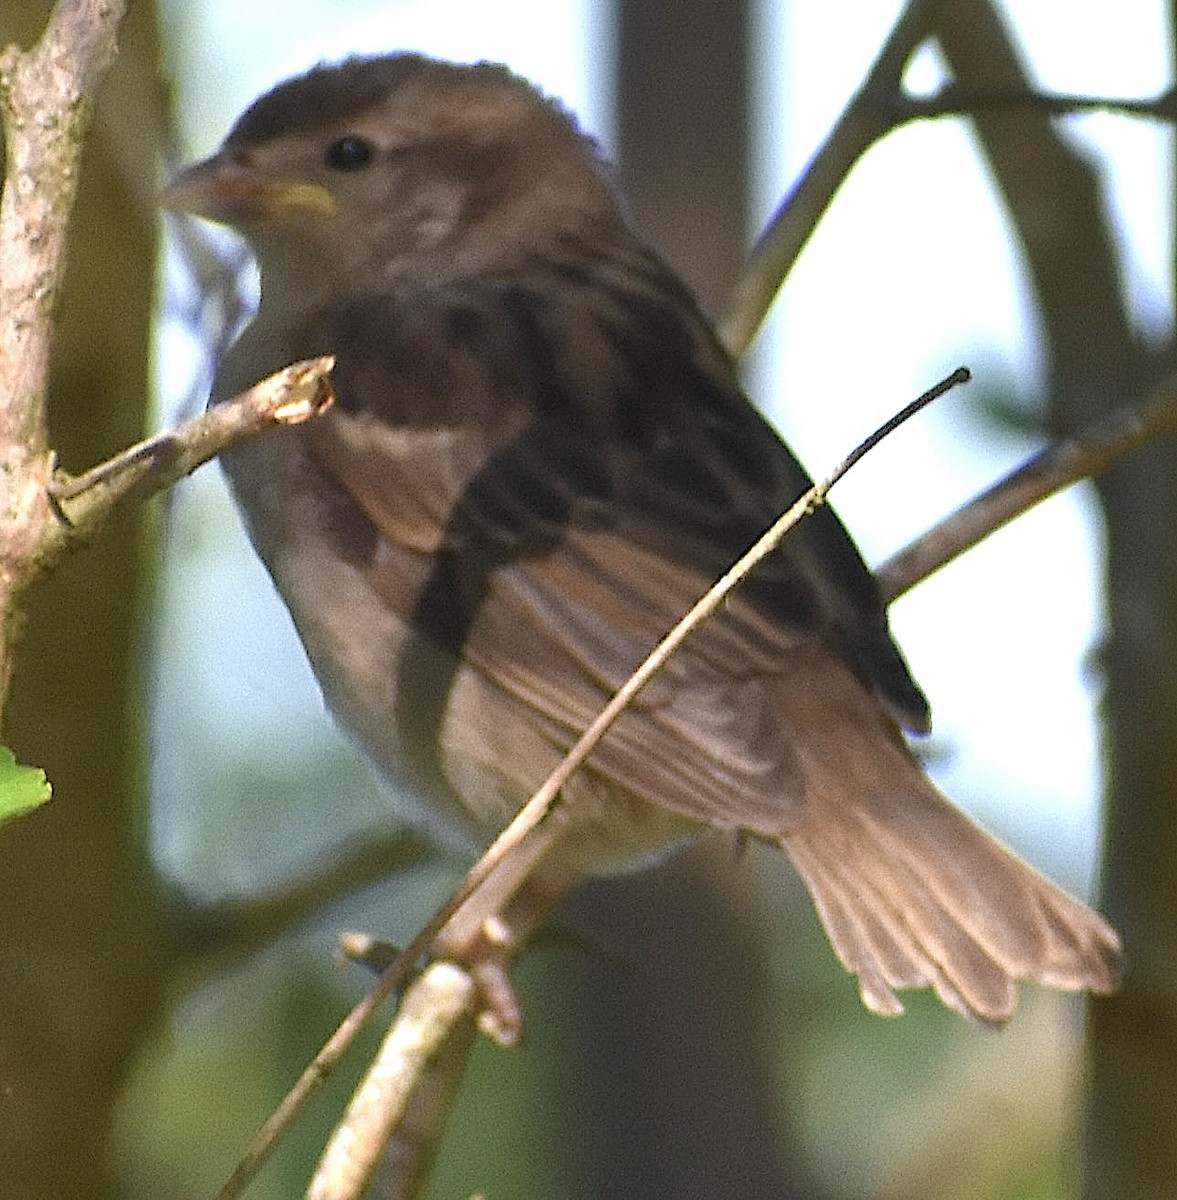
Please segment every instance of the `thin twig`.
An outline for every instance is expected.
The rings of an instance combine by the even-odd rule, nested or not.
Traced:
[[[758,240],[728,302],[718,330],[722,341],[734,357],[741,357],[748,348],[781,287],[835,195],[863,154],[890,132],[912,122],[940,117],[1013,112],[1060,115],[1102,112],[1173,122],[1177,117],[1177,89],[1152,98],[1103,97],[1075,94],[1050,94],[1021,89],[964,89],[950,85],[927,97],[914,96],[902,87],[902,74],[913,52],[932,32],[938,0],[913,0],[901,15],[862,84],[778,208]]]
[[[362,1195],[379,1165],[385,1149],[410,1108],[417,1087],[448,1042],[455,1027],[472,1015],[476,999],[476,983],[470,973],[451,963],[439,962],[432,964],[408,990],[396,1018],[326,1148],[306,1194],[308,1200],[355,1200]]]
[[[186,896],[178,896],[172,921],[177,940],[185,956],[185,970],[189,977],[222,972],[339,899],[367,885],[418,864],[435,852],[418,833],[399,828],[387,834],[369,831],[314,871],[268,893],[203,904],[192,903]],[[345,956],[368,964],[380,952],[377,946],[363,942],[357,933],[343,948]],[[380,971],[390,963],[390,957],[373,970]]]
[[[179,426],[140,443],[76,477],[57,470],[47,486],[60,518],[56,531],[47,536],[42,552],[42,566],[51,565],[63,551],[94,534],[123,502],[133,496],[139,499],[166,489],[234,443],[274,427],[299,424],[328,409],[334,400],[328,377],[335,359],[326,356],[292,364],[228,401],[222,402]]]
[[[902,73],[915,50],[930,35],[941,0],[911,0],[900,16],[862,84],[771,219],[754,246],[747,265],[724,309],[725,314],[718,327],[720,338],[734,358],[741,357],[751,343],[768,310],[808,240],[859,158],[897,124],[897,118],[879,98],[891,100],[902,95]]]
[[[404,984],[447,923],[473,896],[504,860],[541,823],[569,778],[584,762],[620,714],[690,636],[723,605],[724,601],[803,519],[823,504],[830,489],[867,453],[898,426],[953,387],[968,380],[969,372],[962,367],[904,408],[852,451],[830,475],[803,494],[681,619],[623,685],[540,788],[531,797],[449,897],[367,995],[349,1013],[258,1132],[247,1153],[217,1195],[217,1200],[236,1200],[272,1152],[278,1139],[334,1068],[342,1054],[391,993]]]
[[[1077,481],[1097,475],[1146,445],[1177,434],[1177,374],[1166,379],[1140,404],[1124,408],[1089,425],[1071,437],[1051,445],[967,503],[883,564],[876,573],[885,601],[889,603],[1029,509]]]
[[[1152,98],[1130,98],[1061,93],[1046,93],[1017,88],[1001,89],[969,88],[949,84],[932,95],[919,96],[904,92],[890,107],[892,118],[898,123],[951,116],[970,117],[980,113],[1028,113],[1051,116],[1063,116],[1097,112],[1170,122],[1177,118],[1177,91],[1171,90]]]

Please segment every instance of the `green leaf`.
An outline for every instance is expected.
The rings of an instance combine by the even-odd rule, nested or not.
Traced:
[[[43,770],[19,765],[9,748],[0,746],[0,822],[23,815],[49,800],[52,790]]]

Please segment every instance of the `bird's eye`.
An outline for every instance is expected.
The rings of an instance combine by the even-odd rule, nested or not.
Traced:
[[[326,165],[335,170],[350,172],[360,170],[367,166],[375,157],[375,150],[371,142],[363,138],[355,136],[344,136],[329,144],[324,157]]]

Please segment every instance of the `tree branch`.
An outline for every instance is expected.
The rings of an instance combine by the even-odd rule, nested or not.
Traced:
[[[718,327],[721,340],[735,358],[746,353],[778,292],[836,194],[862,155],[889,133],[911,122],[947,116],[969,117],[1016,113],[1058,116],[1089,112],[1107,112],[1171,122],[1177,119],[1177,89],[1151,99],[1039,93],[1023,85],[1006,88],[966,88],[951,84],[930,97],[913,96],[902,88],[902,74],[916,48],[938,31],[937,10],[944,0],[913,0],[896,24],[862,84],[774,214],[752,250],[748,265],[732,292]]]
[[[1177,120],[1177,90],[1170,90],[1153,98],[1104,97],[1078,94],[1037,92],[1026,88],[977,88],[951,84],[928,96],[916,96],[905,92],[889,106],[896,124],[949,116],[974,117],[980,114],[1030,113],[1045,116],[1062,116],[1098,112],[1169,122]]]
[[[1177,434],[1177,375],[1170,376],[1138,405],[1126,407],[1095,421],[1071,437],[1052,444],[940,522],[877,569],[876,576],[885,600],[888,604],[1023,513],[1073,483],[1098,475],[1141,448]]]
[[[60,0],[38,45],[27,53],[12,45],[0,53],[0,90],[6,157],[5,184],[0,206],[0,614],[0,707],[6,695],[12,672],[11,644],[16,632],[16,603],[37,570],[37,551],[52,515],[45,487],[51,469],[46,449],[46,403],[53,314],[64,267],[65,236],[76,193],[83,136],[91,114],[91,96],[97,81],[115,57],[115,34],[125,8],[125,0]]]
[[[262,895],[228,899],[204,904],[195,903],[182,893],[176,898],[174,924],[186,971],[202,977],[228,969],[302,922],[322,912],[326,907],[365,886],[421,863],[436,851],[412,830],[399,829],[386,833],[366,832],[316,869]],[[366,941],[363,952],[344,948],[348,957],[370,963],[377,952]]]
[[[941,0],[912,0],[903,11],[865,79],[753,247],[748,264],[725,307],[725,315],[718,325],[720,339],[735,358],[747,351],[768,310],[808,240],[860,157],[898,123],[890,104],[902,96],[901,77],[913,53],[930,34]]]
[[[335,400],[328,378],[335,358],[326,356],[292,364],[228,401],[222,402],[177,428],[152,437],[76,477],[56,469],[46,488],[60,520],[45,536],[39,554],[42,570],[52,566],[62,553],[94,535],[121,504],[131,499],[141,500],[167,488],[234,443],[274,427],[299,424],[325,411]]]
[[[115,33],[126,4],[101,0],[63,0],[55,8],[41,41],[27,54],[10,45],[0,56],[0,89],[6,153],[6,184],[0,211],[0,436],[6,446],[16,443],[44,451],[45,405],[53,311],[64,267],[66,230],[76,193],[82,144],[91,113],[91,93],[116,54]]]
[[[416,1107],[418,1090],[426,1080],[435,1079],[451,1095],[460,1077],[474,1032],[473,1015],[477,998],[477,985],[471,973],[450,962],[434,962],[408,989],[390,1029],[356,1091],[343,1119],[325,1150],[307,1192],[307,1200],[356,1200],[364,1194],[394,1134],[401,1134],[402,1149],[392,1193],[385,1186],[381,1194],[391,1200],[413,1194],[421,1184],[437,1140],[434,1121],[412,1132],[425,1135],[421,1152],[416,1153],[418,1138],[405,1136],[407,1115]],[[429,1107],[439,1114],[448,1111],[447,1097],[431,1096]],[[454,1034],[461,1029],[465,1035],[454,1045]]]

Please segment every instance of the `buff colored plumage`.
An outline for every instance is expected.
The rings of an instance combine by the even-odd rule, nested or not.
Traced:
[[[809,483],[800,465],[743,396],[731,363],[685,288],[626,225],[595,148],[563,110],[499,66],[459,67],[407,54],[324,66],[265,95],[239,120],[219,154],[179,177],[169,202],[240,229],[259,257],[261,311],[221,364],[213,400],[228,397],[295,358],[334,353],[339,404],[325,419],[239,445],[224,461],[256,546],[289,606],[331,708],[398,786],[415,818],[446,838],[485,843],[543,778],[613,690],[689,604]],[[804,877],[836,951],[876,1012],[899,1012],[898,989],[931,985],[945,1003],[984,1023],[1010,1017],[1020,976],[1070,990],[1113,988],[1118,939],[1104,920],[1018,860],[938,795],[906,747],[900,728],[926,730],[928,707],[892,640],[874,583],[836,517],[824,509],[804,526],[623,716],[530,848],[501,872],[503,903],[525,878],[554,897],[591,872],[616,869],[712,827],[778,842]]]

